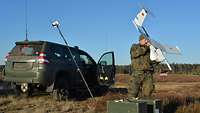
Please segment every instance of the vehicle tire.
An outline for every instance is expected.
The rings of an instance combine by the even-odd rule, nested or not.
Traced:
[[[54,89],[52,93],[53,99],[57,101],[61,101],[62,97],[60,92],[59,89]]]
[[[28,92],[21,92],[20,95],[22,97],[27,98],[32,96],[32,94]]]
[[[62,96],[61,94],[61,100],[66,101],[68,101],[69,96],[69,92],[68,89],[65,89],[61,90],[61,92]]]
[[[66,77],[60,76],[60,77],[56,79],[55,84],[53,91],[53,98],[57,101],[61,101],[62,100],[67,101],[69,96],[69,92],[67,82],[66,80],[68,79]]]
[[[95,91],[97,95],[97,96],[101,96],[106,95],[109,90],[109,87],[105,86],[101,86],[97,88],[96,87]]]
[[[32,96],[33,91],[32,87],[29,86],[27,91],[26,92],[22,92],[21,87],[21,85],[16,85],[15,93],[17,97],[18,96],[22,97],[27,98],[31,96]]]
[[[64,89],[54,89],[52,93],[53,99],[57,101],[68,101],[68,94],[69,96],[68,90]]]
[[[14,95],[17,97],[21,96],[20,95],[20,89],[17,87],[20,87],[12,83],[11,85],[12,85]]]

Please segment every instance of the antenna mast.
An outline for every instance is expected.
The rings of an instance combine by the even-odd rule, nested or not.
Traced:
[[[26,31],[25,37],[25,41],[28,41],[28,22],[27,11],[27,7],[28,3],[27,5],[27,0],[25,0],[25,33]]]

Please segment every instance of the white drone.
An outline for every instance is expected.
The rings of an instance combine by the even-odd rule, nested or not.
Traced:
[[[137,30],[142,34],[146,35],[146,36],[150,42],[151,43],[150,48],[150,59],[153,61],[161,62],[165,62],[167,65],[170,71],[172,70],[172,69],[167,60],[165,56],[164,55],[168,53],[173,54],[181,54],[181,53],[180,49],[176,46],[176,47],[171,46],[167,46],[163,45],[152,39],[150,37],[143,25],[143,23],[146,17],[150,14],[149,10],[148,10],[144,8],[142,8],[142,9],[137,15],[134,20],[132,20],[133,23]]]

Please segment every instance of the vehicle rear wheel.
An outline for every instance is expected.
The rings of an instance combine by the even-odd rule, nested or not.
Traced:
[[[65,100],[63,101],[67,101],[68,100],[69,92],[67,83],[66,79],[67,80],[65,76],[65,78],[61,76],[60,77],[56,79],[54,87],[52,94],[54,99],[58,101]]]
[[[32,96],[33,91],[31,90],[33,90],[32,87],[28,86],[26,91],[21,88],[24,86],[20,85],[16,85],[15,93],[17,97],[18,96],[25,97],[26,98]]]
[[[52,93],[53,99],[57,101],[61,101],[61,94],[59,90],[60,89],[54,89]]]
[[[61,100],[67,101],[68,99],[68,91],[65,89],[54,89],[52,95],[53,95],[53,99],[57,101],[63,101]]]

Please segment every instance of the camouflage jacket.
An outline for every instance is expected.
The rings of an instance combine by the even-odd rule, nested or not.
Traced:
[[[153,70],[153,65],[150,59],[150,48],[147,46],[142,46],[139,44],[133,44],[130,51],[131,58],[132,70],[133,71],[149,71]]]

